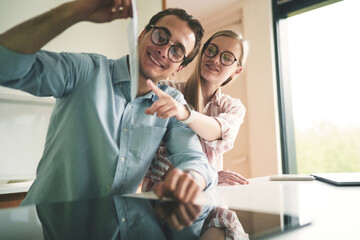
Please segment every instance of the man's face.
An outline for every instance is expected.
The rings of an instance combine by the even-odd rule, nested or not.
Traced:
[[[169,43],[162,46],[157,46],[152,42],[151,37],[153,29],[150,29],[147,33],[143,32],[139,38],[139,63],[140,65],[139,84],[145,84],[146,79],[152,79],[154,83],[167,78],[167,77],[178,70],[182,62],[175,63],[170,60],[168,56],[168,51],[171,46]],[[195,34],[188,26],[186,22],[181,20],[176,15],[167,15],[160,19],[154,26],[167,29],[169,40],[174,44],[182,47],[185,51],[185,56],[189,56],[195,45]]]

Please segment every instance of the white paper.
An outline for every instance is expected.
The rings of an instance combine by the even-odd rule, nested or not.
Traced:
[[[209,190],[205,192],[200,192],[199,194],[193,203],[197,205],[221,206],[224,207],[226,206],[226,201],[220,196],[218,194],[215,190]],[[155,200],[159,200],[158,196],[152,190],[148,192],[135,193],[129,194],[125,194],[121,196],[128,197],[139,198],[144,199]],[[165,201],[178,201],[170,197],[164,197],[160,200]]]
[[[130,51],[129,60],[130,67],[131,85],[131,102],[136,97],[138,89],[138,76],[139,66],[137,42],[138,32],[137,34],[138,24],[138,18],[136,0],[132,0],[132,5],[133,17],[130,21],[127,30],[128,39],[129,53]]]
[[[148,191],[150,192],[143,192],[139,193],[127,194],[122,195],[122,196],[127,197],[139,198],[143,199],[158,200],[159,200],[158,196],[152,191]],[[173,201],[173,199],[168,197],[165,197],[160,200],[167,201]]]

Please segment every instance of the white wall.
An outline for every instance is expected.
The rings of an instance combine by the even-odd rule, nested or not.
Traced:
[[[24,177],[25,178],[34,176],[37,164],[42,154],[48,124],[54,101],[50,99],[43,100],[17,91],[12,91],[6,88],[0,88],[0,178]],[[102,54],[110,58],[117,58],[129,52],[128,48],[126,30],[130,20],[117,20],[111,23],[101,24],[96,24],[85,22],[79,23],[73,26],[45,46],[44,49],[52,51],[93,52]],[[46,11],[65,2],[64,0],[0,0],[0,33],[21,22]],[[150,17],[162,9],[162,0],[137,0],[139,15],[139,32],[144,28]]]
[[[248,117],[249,133],[248,143],[249,145],[249,156],[251,168],[251,176],[256,177],[276,174],[281,171],[280,158],[280,148],[278,118],[275,70],[272,16],[271,5],[271,1],[267,0],[242,0],[244,37],[249,40],[250,48],[246,72],[248,109],[247,113]]]

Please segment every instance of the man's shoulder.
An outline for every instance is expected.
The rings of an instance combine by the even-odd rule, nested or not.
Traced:
[[[92,63],[94,64],[102,62],[108,62],[110,63],[116,61],[114,60],[108,59],[108,57],[104,55],[98,53],[78,52],[65,52],[67,51],[57,52],[45,50],[39,50],[36,54],[37,57],[44,58],[44,59],[49,58],[58,58],[66,61],[70,63],[70,62],[78,64],[82,62],[85,63]]]
[[[185,88],[186,84],[186,82],[171,80],[163,80],[159,82],[167,85],[171,87],[173,87],[177,89],[181,92],[183,93],[183,89]]]
[[[177,89],[166,84],[162,82],[160,82],[160,84],[158,86],[161,90],[165,92],[171,96],[176,100],[180,102],[186,101],[184,99],[184,98],[183,94]]]

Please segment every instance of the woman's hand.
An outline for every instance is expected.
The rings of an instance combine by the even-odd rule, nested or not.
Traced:
[[[243,176],[238,173],[227,169],[228,170],[219,171],[218,174],[218,185],[224,186],[225,185],[237,185],[241,184],[242,185],[249,184],[249,183]]]
[[[147,108],[144,112],[149,115],[157,114],[157,117],[162,118],[169,118],[174,116],[176,119],[180,120],[184,120],[188,118],[190,114],[186,107],[178,102],[169,95],[157,87],[151,80],[147,80],[147,85],[158,97],[160,99],[153,103],[151,107]]]

